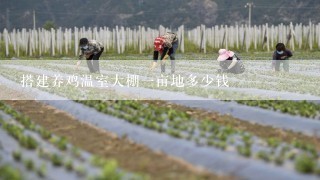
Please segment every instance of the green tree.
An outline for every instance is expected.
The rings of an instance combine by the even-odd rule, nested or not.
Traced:
[[[52,21],[46,21],[43,26],[43,28],[47,30],[51,30],[51,28],[56,29],[56,26],[54,22]]]

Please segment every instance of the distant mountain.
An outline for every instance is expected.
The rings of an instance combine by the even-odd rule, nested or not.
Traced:
[[[15,28],[20,28],[24,27],[29,28],[33,28],[33,10],[35,11],[37,27],[42,27],[46,21],[53,21],[58,26],[64,27],[85,26],[107,26],[112,27],[116,25],[132,26],[142,25],[155,28],[161,24],[168,27],[176,27],[183,24],[188,28],[192,28],[198,25],[203,24],[210,26],[224,24],[233,24],[237,23],[242,24],[246,23],[248,18],[248,10],[243,6],[249,1],[245,0],[97,0],[93,1],[83,0],[29,0],[25,1],[17,0],[1,0],[0,13],[0,30],[6,27]],[[254,5],[252,13],[252,24],[262,24],[266,23],[273,24],[293,22],[297,22],[308,23],[310,19],[314,23],[320,21],[319,11],[320,5],[317,0],[253,0]]]

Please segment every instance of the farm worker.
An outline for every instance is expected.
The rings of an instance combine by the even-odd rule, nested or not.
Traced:
[[[161,66],[161,73],[165,73],[165,60],[169,55],[171,62],[171,73],[174,74],[175,72],[175,53],[178,47],[179,42],[176,34],[174,33],[168,32],[163,35],[158,37],[154,40],[154,52],[153,57],[154,63],[153,61],[153,66],[154,68],[156,64],[159,56],[160,54]]]
[[[286,49],[285,45],[283,43],[279,43],[276,45],[276,49],[273,54],[273,59],[272,66],[275,70],[276,71],[280,71],[280,64],[283,63],[283,65],[284,71],[289,72],[289,58],[293,56],[292,52],[290,50]]]
[[[81,62],[80,60],[85,56],[89,70],[92,73],[100,73],[99,63],[99,59],[101,55],[104,50],[104,46],[99,42],[95,40],[89,40],[86,38],[81,38],[79,43],[80,49],[81,52],[79,56],[79,60],[77,63],[77,70]]]
[[[219,53],[219,58],[218,56],[217,61],[219,61],[219,66],[220,64],[221,69],[218,70],[218,73],[229,73],[240,74],[244,72],[245,70],[244,64],[242,62],[236,55],[233,51],[229,51],[225,49],[220,49],[218,53]]]

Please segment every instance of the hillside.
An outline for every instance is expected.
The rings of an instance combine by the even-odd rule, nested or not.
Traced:
[[[23,27],[32,28],[33,24],[32,17],[34,9],[36,13],[36,23],[37,27],[41,27],[46,21],[51,20],[58,26],[66,27],[83,26],[111,26],[119,25],[130,26],[143,25],[151,27],[156,27],[160,24],[170,27],[175,27],[184,24],[188,27],[191,28],[200,24],[205,24],[209,26],[217,24],[225,24],[246,23],[248,18],[248,10],[243,6],[249,1],[241,0],[176,0],[172,1],[168,0],[100,0],[93,1],[77,0],[30,0],[26,1],[10,0],[5,0],[1,2],[0,11],[0,30],[6,27],[15,28],[21,28]],[[252,0],[255,5],[253,9],[252,24],[272,23],[277,24],[282,22],[287,23],[291,21],[296,22],[308,23],[309,20],[317,23],[320,19],[318,9],[320,6],[316,0],[285,0],[281,1],[273,0],[266,1],[262,0]]]

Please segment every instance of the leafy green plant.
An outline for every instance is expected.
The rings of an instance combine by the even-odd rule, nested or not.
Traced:
[[[71,149],[72,155],[78,158],[81,158],[81,154],[79,149],[78,148],[73,146]]]
[[[55,23],[52,21],[47,21],[43,24],[43,28],[46,30],[50,31],[52,29],[56,29],[57,28]]]
[[[42,138],[46,140],[50,139],[52,135],[50,132],[42,128],[39,128],[38,130]]]
[[[250,147],[251,147],[252,143],[252,135],[247,133],[245,133],[242,135],[242,139],[245,146]]]
[[[294,101],[266,100],[254,101],[238,100],[236,102],[250,106],[257,106],[266,109],[270,109],[276,111],[278,110],[284,113],[286,113],[294,115],[300,115],[304,117],[310,118],[314,118],[315,116],[319,115],[320,109],[320,105],[311,102],[303,101]]]
[[[225,150],[227,146],[227,145],[225,141],[221,141],[217,143],[217,147],[223,150]]]
[[[51,160],[51,153],[47,151],[42,148],[38,148],[37,151],[37,153],[39,157],[47,160]]]
[[[19,140],[21,145],[26,148],[29,149],[36,149],[38,145],[37,141],[33,138],[30,136],[20,136]]]
[[[284,157],[280,156],[276,156],[278,157],[275,157],[274,162],[278,165],[282,165],[284,162]]]
[[[28,159],[24,161],[24,164],[26,168],[27,169],[31,171],[34,170],[34,162],[30,159]]]
[[[47,171],[46,165],[44,164],[42,164],[37,170],[37,172],[38,176],[42,178],[45,177],[46,177]]]
[[[279,146],[280,144],[280,140],[273,138],[268,138],[267,141],[268,145],[273,148],[275,148]]]
[[[250,157],[251,155],[251,147],[245,146],[237,146],[238,153],[246,157]]]
[[[21,180],[23,179],[21,174],[19,170],[13,168],[7,165],[0,165],[0,179],[5,180]]]
[[[63,158],[57,154],[52,154],[51,157],[51,161],[54,166],[61,166],[63,163]]]
[[[66,161],[64,165],[65,165],[65,167],[68,171],[72,171],[74,167],[73,165],[73,161],[69,159],[69,160]]]
[[[80,165],[75,167],[75,171],[78,175],[79,176],[85,176],[86,175],[86,171],[84,167]]]
[[[101,179],[105,179],[120,180],[122,176],[122,174],[117,171],[118,166],[116,161],[112,160],[109,160],[104,166],[102,172],[102,173],[100,177]]]
[[[294,160],[296,156],[297,153],[293,151],[289,151],[286,155],[286,158],[292,160]]]
[[[59,149],[64,151],[67,150],[67,140],[63,137],[61,138],[60,138],[56,144],[56,145]]]
[[[167,134],[171,135],[172,136],[177,138],[181,138],[182,136],[179,131],[177,131],[173,129],[167,129]]]
[[[310,156],[306,154],[302,154],[298,156],[295,161],[295,168],[298,172],[305,173],[311,173],[315,171],[316,167],[316,161]]]
[[[21,161],[21,156],[22,158],[21,152],[17,150],[18,151],[13,151],[12,154],[13,158],[17,161]]]
[[[90,161],[92,165],[99,167],[103,167],[106,162],[107,162],[105,159],[98,156],[93,156]]]
[[[269,162],[271,159],[270,154],[265,151],[260,151],[256,154],[257,158],[258,158],[263,160],[267,162]]]

